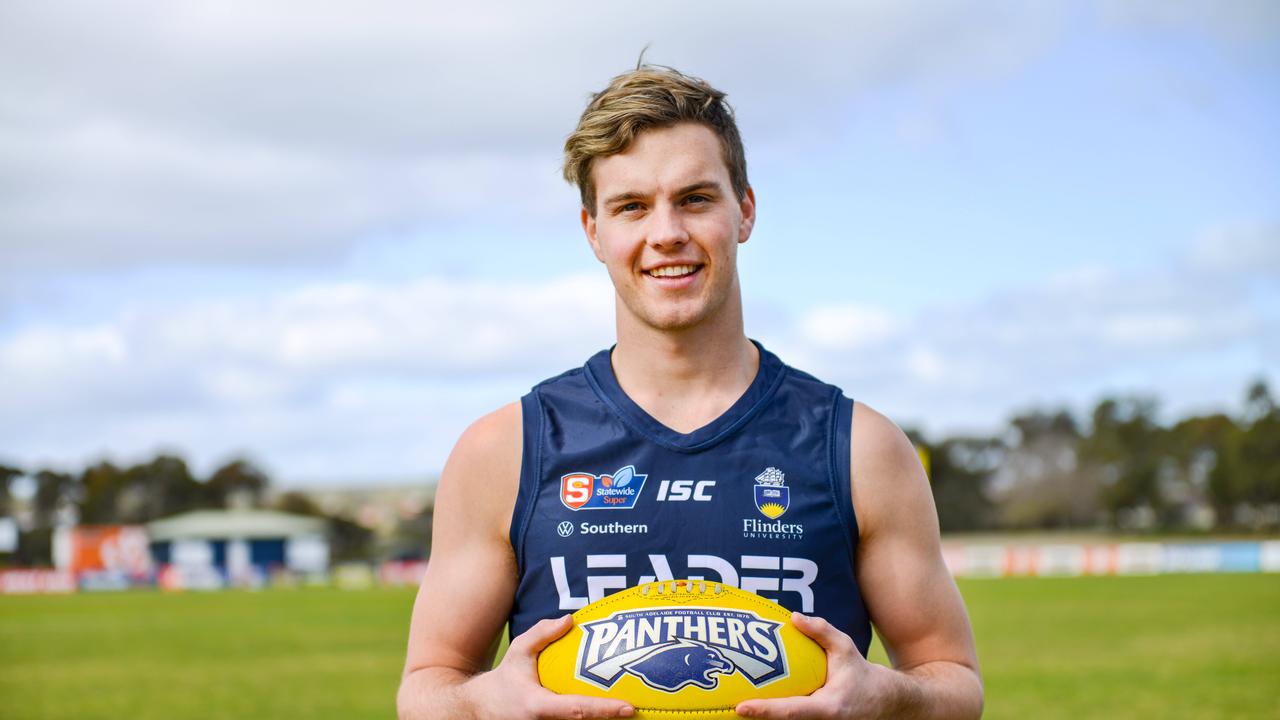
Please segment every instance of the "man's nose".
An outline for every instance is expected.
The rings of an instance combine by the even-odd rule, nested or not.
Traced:
[[[655,248],[664,250],[678,247],[688,242],[689,238],[688,232],[683,218],[676,207],[665,205],[660,205],[651,213],[647,240],[649,245]]]

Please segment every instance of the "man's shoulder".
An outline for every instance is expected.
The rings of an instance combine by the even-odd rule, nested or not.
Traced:
[[[522,410],[520,401],[514,401],[484,415],[469,425],[458,440],[453,454],[463,459],[478,461],[495,456],[495,452],[510,447],[513,443],[518,451],[522,434]]]
[[[862,531],[872,531],[893,514],[893,508],[910,505],[922,491],[928,494],[928,484],[919,456],[907,435],[889,418],[862,402],[855,402],[851,436],[851,485]]]
[[[483,416],[471,424],[456,442],[439,480],[436,499],[437,518],[441,512],[468,525],[474,531],[505,542],[507,522],[513,505],[519,482],[522,447],[521,407],[519,402],[512,402]]]
[[[465,481],[471,477],[494,478],[511,477],[518,480],[520,467],[522,439],[522,415],[520,402],[512,402],[479,418],[468,426],[457,441],[447,462],[442,477],[442,485],[456,478]],[[481,483],[490,486],[500,483]]]
[[[863,402],[859,401],[854,403],[852,433],[854,445],[862,448],[859,454],[869,461],[884,463],[918,462],[914,447],[904,431],[885,415]]]
[[[482,459],[491,457],[495,450],[514,448],[517,462],[523,437],[524,399],[511,402],[478,418],[465,430],[455,446],[452,457],[459,456],[465,459]],[[577,366],[541,381],[534,385],[526,397],[537,397],[549,391],[572,389],[579,386],[586,387],[585,366]]]

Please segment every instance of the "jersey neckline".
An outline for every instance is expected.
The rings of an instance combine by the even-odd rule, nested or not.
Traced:
[[[689,433],[681,433],[668,427],[654,418],[630,398],[621,387],[612,368],[611,355],[614,346],[596,353],[587,362],[584,368],[586,378],[596,394],[624,423],[653,441],[674,450],[686,452],[698,451],[712,446],[728,437],[743,426],[765,406],[779,387],[786,371],[786,366],[758,342],[751,340],[759,352],[759,363],[756,375],[744,393],[727,410],[707,424]]]

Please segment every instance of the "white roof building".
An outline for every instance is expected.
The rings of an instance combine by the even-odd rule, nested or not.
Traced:
[[[235,538],[244,540],[326,535],[328,527],[325,519],[284,513],[266,510],[240,509],[236,510],[199,510],[168,517],[148,523],[146,527],[151,540],[155,542],[195,539],[218,539]]]

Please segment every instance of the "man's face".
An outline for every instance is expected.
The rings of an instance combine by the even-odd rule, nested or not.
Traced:
[[[618,310],[644,325],[663,330],[689,329],[717,316],[728,301],[739,301],[736,265],[737,245],[748,240],[754,221],[754,197],[750,189],[740,202],[733,191],[719,140],[710,128],[696,123],[682,123],[671,127],[642,131],[626,152],[594,160],[591,171],[598,199],[595,218],[582,211],[582,224],[597,258],[606,265],[621,303]]]

